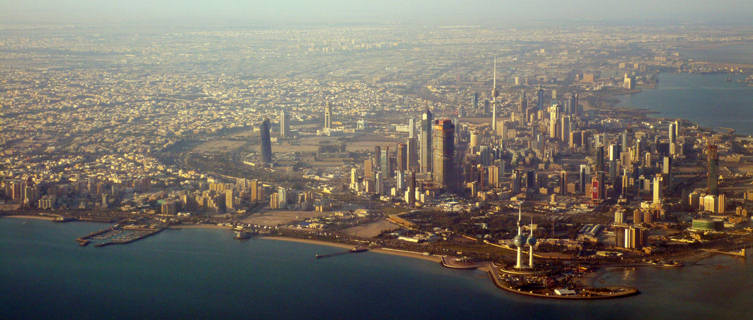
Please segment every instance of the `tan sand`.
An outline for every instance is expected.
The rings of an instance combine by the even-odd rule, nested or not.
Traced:
[[[400,227],[384,219],[382,219],[375,222],[367,224],[360,225],[343,230],[345,233],[354,236],[364,238],[373,238],[379,235],[384,231],[394,230]]]
[[[10,215],[6,216],[3,216],[8,218],[25,219],[43,220],[48,221],[54,221],[55,217],[46,216],[28,215]]]
[[[182,225],[175,225],[168,227],[171,229],[231,229],[230,227],[224,226],[219,226],[215,224],[184,224]]]

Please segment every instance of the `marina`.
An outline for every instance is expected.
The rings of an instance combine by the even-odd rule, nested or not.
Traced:
[[[131,224],[123,225],[117,224],[108,228],[93,232],[85,236],[75,239],[80,246],[86,246],[93,242],[95,247],[102,247],[110,245],[119,245],[131,243],[148,237],[158,233],[166,228],[153,225],[141,225]]]

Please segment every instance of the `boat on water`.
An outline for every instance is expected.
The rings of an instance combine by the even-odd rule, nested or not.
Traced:
[[[240,240],[252,238],[251,237],[253,234],[250,232],[242,230],[237,230],[239,231],[235,231],[234,238]]]

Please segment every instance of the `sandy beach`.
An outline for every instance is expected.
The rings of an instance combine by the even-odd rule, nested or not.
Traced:
[[[28,215],[10,215],[6,216],[2,216],[7,218],[26,219],[44,220],[47,221],[54,221],[55,217],[46,216]]]
[[[374,249],[369,249],[370,252],[413,258],[439,263],[441,258],[437,256],[427,255],[417,252],[402,250],[387,248],[376,248]],[[276,236],[265,236],[258,239],[296,242],[335,247],[347,249],[352,249],[354,245],[331,242],[316,240]]]
[[[215,224],[187,224],[185,225],[173,225],[168,228],[171,229],[220,229],[229,230],[232,228],[224,226],[219,226]]]

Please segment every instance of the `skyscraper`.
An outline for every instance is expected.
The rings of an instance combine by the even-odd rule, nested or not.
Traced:
[[[280,110],[279,120],[280,128],[280,137],[284,138],[289,136],[289,120],[286,112],[283,108],[283,110]]]
[[[498,93],[496,89],[496,57],[494,58],[493,69],[493,83],[491,92],[492,108],[492,121],[491,125],[492,131],[496,132],[496,122],[497,106],[496,99],[498,95]]]
[[[559,126],[560,106],[557,104],[553,104],[549,109],[550,121],[549,128],[549,132],[550,138],[557,138],[559,133],[558,130]]]
[[[454,192],[457,185],[456,176],[456,170],[454,166],[454,125],[449,119],[435,120],[433,131],[433,163],[432,167],[433,173],[433,179],[439,186],[447,191]]]
[[[328,101],[325,108],[324,119],[324,129],[331,129],[331,107]]]
[[[579,193],[584,194],[586,193],[587,181],[587,174],[588,166],[586,165],[580,165],[579,170]]]
[[[708,174],[707,179],[707,184],[709,192],[713,195],[718,195],[718,185],[719,167],[718,169],[719,162],[718,153],[718,149],[716,145],[709,144],[707,148],[707,170]]]
[[[527,108],[527,103],[526,94],[524,90],[521,93],[521,95],[519,103],[517,112],[521,114],[521,115],[525,113],[525,111]]]
[[[537,91],[537,110],[544,110],[544,91],[541,87],[540,84]]]
[[[403,172],[407,169],[407,145],[404,143],[399,143],[397,146],[397,169],[398,171]]]
[[[414,119],[412,118],[409,119],[408,130],[408,138],[415,138],[415,126]]]
[[[668,156],[664,156],[663,158],[662,167],[662,173],[665,179],[664,184],[667,188],[671,188],[672,178],[672,158]]]
[[[409,138],[406,143],[407,153],[407,159],[406,161],[407,169],[413,171],[418,171],[419,169],[418,153],[417,138]]]
[[[415,203],[416,183],[415,172],[411,171],[410,173],[408,185],[407,196],[407,202],[408,206],[412,207],[416,204]]]
[[[496,133],[497,129],[497,122],[496,118],[497,112],[497,103],[495,102],[493,102],[492,109],[492,114],[491,127],[492,131]]]
[[[265,118],[262,122],[260,126],[260,150],[262,158],[262,162],[267,163],[271,163],[272,161],[271,141],[270,134],[270,124],[269,119]]]
[[[668,136],[669,140],[669,151],[670,155],[675,155],[677,151],[676,148],[677,148],[676,144],[677,136],[677,122],[674,122],[669,124]]]
[[[433,117],[431,112],[427,109],[424,113],[422,117],[421,127],[420,144],[420,152],[419,156],[420,160],[420,168],[421,172],[427,173],[432,171],[432,127]]]

